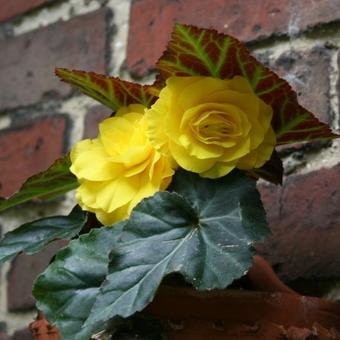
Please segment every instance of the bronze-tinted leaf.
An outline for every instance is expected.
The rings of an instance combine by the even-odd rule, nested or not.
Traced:
[[[241,42],[234,38],[211,29],[203,29],[192,26],[177,24],[173,32],[172,37],[163,55],[157,63],[157,67],[160,73],[153,89],[149,89],[149,93],[156,94],[158,89],[163,87],[167,78],[171,76],[210,76],[223,79],[233,77],[237,75],[242,76],[248,79],[255,93],[274,109],[274,115],[272,124],[277,136],[277,143],[282,144],[326,138],[332,138],[336,137],[326,124],[322,123],[310,112],[298,104],[295,92],[291,89],[290,85],[251,56],[249,51]]]
[[[139,103],[149,107],[156,98],[152,95],[147,93],[148,86],[122,80],[118,78],[106,76],[101,74],[97,74],[93,72],[88,72],[77,70],[71,70],[63,68],[57,68],[55,72],[58,77],[63,81],[72,85],[77,88],[82,92],[115,111],[121,107],[124,106],[135,103]]]
[[[69,168],[71,164],[70,157],[67,155],[60,159],[59,159],[46,170],[31,177],[26,181],[17,193],[7,199],[3,198],[0,198],[0,212],[7,209],[31,200],[34,199],[50,199],[64,194],[78,187],[78,182],[75,176],[70,172]]]

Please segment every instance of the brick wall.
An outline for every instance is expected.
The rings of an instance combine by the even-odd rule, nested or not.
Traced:
[[[74,142],[85,136],[95,137],[97,123],[109,114],[108,110],[56,80],[52,73],[55,66],[70,67],[107,73],[148,82],[153,78],[153,65],[162,52],[172,26],[175,21],[209,27],[231,34],[246,42],[256,56],[287,79],[296,90],[302,104],[316,113],[322,121],[330,123],[334,129],[340,131],[338,70],[340,65],[340,0],[257,0],[212,0],[208,1],[186,0],[10,0],[0,0],[0,195],[11,195],[28,176],[47,167],[55,159],[67,151]],[[314,279],[340,278],[340,143],[335,141],[281,148],[280,152],[284,159],[287,176],[282,187],[276,187],[262,183],[260,187],[273,235],[269,241],[259,247],[259,251],[271,261],[282,278],[288,282],[304,277]],[[0,339],[30,339],[23,329],[31,320],[34,301],[30,293],[33,278],[44,268],[60,245],[56,243],[51,245],[42,255],[30,257],[21,255],[10,264],[2,265],[0,280]],[[48,203],[28,204],[0,215],[0,232],[4,233],[23,222],[42,216],[68,212],[74,202],[71,194],[66,199]]]

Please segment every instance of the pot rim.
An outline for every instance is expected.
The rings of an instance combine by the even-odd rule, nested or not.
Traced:
[[[192,288],[161,286],[158,291],[154,300],[146,307],[145,312],[149,313],[157,317],[176,320],[193,319],[212,320],[210,321],[223,320],[228,322],[253,323],[263,321],[276,323],[286,327],[292,326],[301,327],[313,327],[314,323],[318,323],[325,327],[332,327],[340,331],[340,303],[328,301],[323,299],[284,292],[263,292],[231,289],[204,291],[198,291]]]

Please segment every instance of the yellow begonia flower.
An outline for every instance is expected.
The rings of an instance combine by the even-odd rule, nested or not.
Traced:
[[[242,169],[260,168],[270,158],[276,143],[276,136],[271,126],[272,114],[272,108],[261,100],[253,91],[249,83],[244,77],[237,76],[228,80],[223,80],[210,77],[171,77],[167,79],[166,85],[160,92],[159,98],[149,110],[145,112],[148,122],[148,134],[150,141],[156,149],[165,154],[171,155],[179,165],[186,170],[198,173],[203,177],[216,178],[224,176],[236,167]]]
[[[145,197],[152,196],[155,192],[166,189],[170,182],[174,171],[167,156],[160,154],[150,143],[146,134],[147,128],[144,114],[145,106],[134,104],[127,107],[121,108],[114,117],[106,119],[99,125],[99,134],[97,138],[83,140],[76,144],[71,151],[71,172],[78,178],[80,185],[77,190],[76,197],[81,207],[85,210],[95,213],[99,221],[105,225],[110,225],[128,217],[132,209]]]

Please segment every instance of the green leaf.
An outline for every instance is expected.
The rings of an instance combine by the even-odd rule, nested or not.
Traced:
[[[203,29],[192,26],[177,24],[174,29],[171,40],[168,44],[167,49],[156,65],[160,74],[154,86],[160,89],[165,85],[165,80],[171,76],[210,76],[223,79],[228,79],[238,75],[248,79],[254,91],[263,101],[272,106],[274,115],[272,124],[276,132],[278,144],[284,144],[326,138],[332,138],[336,137],[326,124],[322,123],[310,112],[298,104],[296,95],[287,82],[282,79],[251,56],[249,50],[241,42],[234,38],[211,29]],[[150,93],[156,94],[155,88],[150,88]]]
[[[78,184],[76,177],[68,170],[71,164],[68,154],[62,158],[57,160],[53,165],[46,170],[29,178],[24,184],[19,191],[9,198],[0,198],[0,212],[7,209],[31,200],[36,198],[41,199],[50,199],[64,194],[71,190],[77,188]]]
[[[106,76],[101,74],[97,74],[93,72],[88,72],[77,70],[71,70],[63,68],[57,68],[55,72],[58,77],[63,81],[72,85],[80,90],[80,91],[108,107],[114,111],[118,110],[120,107],[138,103],[142,104],[148,108],[156,98],[154,96],[147,93],[148,85],[142,85],[122,80],[118,78]]]
[[[114,246],[121,231],[122,224],[118,224],[113,228],[106,228],[92,229],[89,234],[81,235],[79,239],[71,241],[68,247],[58,252],[53,263],[36,279],[33,290],[33,294],[37,301],[37,308],[44,312],[48,320],[58,327],[64,340],[88,340],[93,333],[106,328],[104,323],[95,324],[90,327],[82,327],[84,322],[88,316],[100,286],[106,275],[109,258],[109,254]]]
[[[204,179],[195,174],[179,171],[173,179],[172,188],[173,192],[161,192],[142,201],[134,210],[122,232],[120,241],[112,254],[112,260],[109,266],[109,274],[103,284],[85,326],[103,322],[117,315],[127,317],[144,308],[152,299],[161,281],[165,275],[176,272],[181,273],[197,290],[207,290],[226,287],[234,280],[244,275],[251,266],[253,253],[253,243],[264,238],[269,232],[265,218],[265,214],[255,182],[237,170],[226,176],[217,180]]]
[[[68,216],[57,216],[44,218],[25,224],[10,232],[6,233],[4,237],[0,242],[0,262],[11,260],[19,253],[24,251],[26,254],[30,255],[38,252],[44,248],[50,242],[57,239],[70,239],[79,233],[82,228],[86,223],[87,219],[87,214],[77,205]]]

